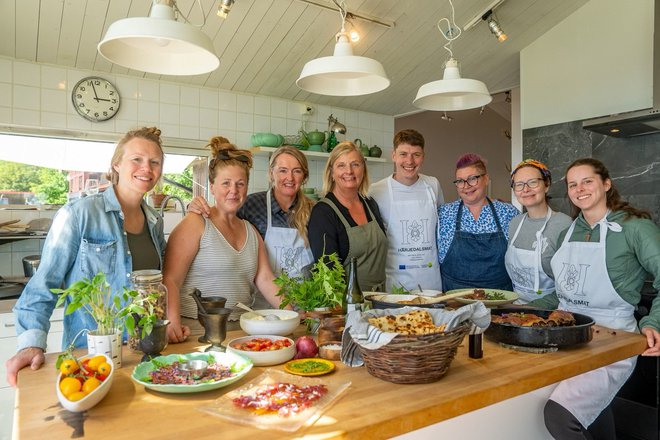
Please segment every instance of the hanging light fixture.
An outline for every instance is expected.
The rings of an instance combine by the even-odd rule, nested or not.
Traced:
[[[190,24],[176,21],[175,12],[176,5],[175,0],[154,0],[149,17],[141,17],[121,19],[110,25],[103,40],[97,46],[98,52],[109,61],[124,67],[145,72],[166,75],[192,75],[208,73],[216,69],[220,63],[210,38],[199,29]]]
[[[451,7],[451,22],[446,18],[441,18],[436,25],[444,37],[448,40],[444,47],[451,55],[445,65],[443,79],[427,83],[421,86],[413,103],[417,107],[427,110],[440,111],[452,111],[465,110],[484,106],[492,101],[491,97],[485,84],[477,80],[461,78],[458,61],[454,58],[451,48],[452,42],[460,36],[461,30],[456,26],[454,18],[454,8],[452,0],[448,0]],[[441,27],[443,21],[447,21],[448,29],[445,33]]]
[[[383,66],[377,61],[370,58],[353,55],[349,35],[345,29],[347,11],[344,0],[332,0],[339,7],[342,20],[341,30],[336,35],[336,43],[333,56],[318,58],[306,63],[296,83],[303,90],[321,95],[340,96],[354,96],[370,94],[383,90],[389,86],[390,82],[385,73]]]

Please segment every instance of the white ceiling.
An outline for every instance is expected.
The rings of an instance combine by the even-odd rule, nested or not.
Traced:
[[[294,84],[304,64],[311,59],[332,54],[335,34],[341,25],[339,13],[295,0],[237,0],[226,21],[216,16],[218,0],[199,0],[207,17],[203,30],[211,37],[221,62],[220,67],[210,74],[180,77],[147,74],[111,64],[97,53],[96,46],[111,23],[125,17],[148,16],[152,0],[0,0],[0,55],[17,59],[94,71],[158,79],[246,93],[257,94],[399,116],[418,109],[411,105],[418,88],[424,83],[442,78],[442,66],[448,55],[443,46],[446,41],[436,27],[439,18],[451,16],[448,0],[347,0],[348,11],[393,21],[396,25],[390,29],[365,21],[353,20],[363,37],[354,46],[354,53],[380,60],[391,81],[390,87],[382,92],[359,97],[326,97],[302,91]],[[495,15],[510,39],[499,44],[483,22],[463,33],[453,44],[454,54],[461,64],[462,76],[484,81],[492,94],[519,86],[519,51],[585,4],[588,0],[506,0],[496,11]],[[493,0],[454,0],[456,24],[461,28],[475,16],[483,12]],[[194,23],[201,23],[203,18],[196,0],[177,0],[178,7]],[[332,5],[332,0],[315,0]]]

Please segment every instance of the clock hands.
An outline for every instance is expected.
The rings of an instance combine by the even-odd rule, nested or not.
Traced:
[[[98,102],[100,101],[100,100],[97,93],[95,88],[94,81],[91,81],[91,83],[95,97],[94,99]]]

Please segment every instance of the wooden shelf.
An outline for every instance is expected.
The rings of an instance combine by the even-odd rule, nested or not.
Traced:
[[[313,151],[301,150],[302,153],[306,155],[309,159],[314,160],[327,159],[331,153]],[[274,152],[278,149],[274,147],[256,146],[258,147],[253,147],[249,150],[255,155],[267,155]],[[377,162],[384,163],[388,161],[384,158],[380,157],[366,157],[367,162]]]

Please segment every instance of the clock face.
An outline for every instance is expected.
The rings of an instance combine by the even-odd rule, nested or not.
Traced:
[[[75,109],[81,116],[93,122],[105,121],[115,116],[119,109],[120,103],[120,97],[118,92],[114,85],[105,79],[98,77],[88,77],[79,81],[72,90],[72,101]]]

